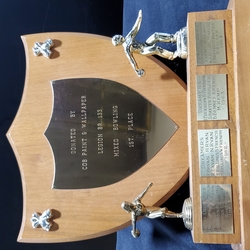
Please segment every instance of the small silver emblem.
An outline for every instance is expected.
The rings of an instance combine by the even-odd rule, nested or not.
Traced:
[[[50,58],[51,54],[52,54],[51,47],[55,46],[54,45],[53,41],[52,39],[48,39],[43,43],[35,42],[33,49],[33,52],[35,56],[39,56],[41,53],[44,57],[49,58]]]
[[[36,212],[32,214],[32,218],[30,219],[33,228],[38,228],[39,226],[43,228],[45,231],[49,231],[52,226],[52,222],[49,221],[49,219],[53,216],[52,213],[51,209],[47,209],[41,215],[37,213]]]

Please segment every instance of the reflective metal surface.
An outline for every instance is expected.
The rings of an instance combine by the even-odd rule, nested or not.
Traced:
[[[142,77],[145,73],[144,69],[140,69],[137,64],[133,55],[134,53],[146,56],[155,55],[171,60],[175,59],[176,57],[180,57],[186,60],[187,56],[187,32],[186,27],[181,29],[174,34],[162,33],[157,32],[153,34],[144,42],[140,42],[135,40],[135,38],[140,29],[140,27],[142,20],[142,11],[140,10],[136,21],[130,32],[124,37],[121,35],[117,35],[113,36],[112,41],[112,45],[117,46],[122,45],[124,48],[124,52],[128,59],[132,67],[136,73],[138,77]],[[176,43],[177,47],[176,52],[169,51],[155,44],[159,42],[172,43]]]
[[[192,200],[189,196],[189,198],[185,199],[183,205],[182,212],[183,216],[183,220],[184,224],[187,229],[192,230],[193,228],[193,222],[192,205]]]
[[[53,41],[52,39],[48,39],[43,43],[35,42],[37,43],[35,43],[33,48],[32,49],[35,56],[39,56],[41,53],[44,57],[48,58],[52,55],[52,51],[50,50],[54,45]]]
[[[50,209],[46,209],[40,216],[38,213],[34,213],[32,214],[32,218],[30,220],[32,224],[32,227],[35,228],[42,227],[45,231],[49,231],[53,224],[49,221],[52,216],[52,211]]]
[[[234,230],[233,219],[233,214],[232,195],[231,184],[201,184],[200,187],[201,204],[202,226],[202,230],[204,234],[233,234]]]
[[[227,76],[224,74],[218,74],[214,75],[197,75],[196,80],[196,96],[197,118],[198,121],[207,120],[228,120],[228,111],[227,88]]]
[[[197,66],[201,65],[222,64],[226,64],[226,56],[225,39],[224,20],[209,20],[211,21],[197,22],[195,24],[195,32],[196,46],[196,50]]]
[[[149,161],[165,144],[174,134],[178,128],[176,124],[164,113],[143,97],[138,93],[122,84],[110,80],[91,78],[83,78],[81,79],[70,79],[54,81],[52,83],[54,95],[54,103],[53,112],[50,123],[45,133],[48,139],[53,151],[55,162],[55,174],[53,188],[62,189],[71,189],[92,188],[99,187],[115,183],[129,176]]]
[[[200,176],[231,176],[231,161],[229,133],[229,129],[206,129],[202,130],[198,130],[198,142],[199,158]]]
[[[141,194],[135,198],[133,202],[128,202],[126,201],[121,204],[121,207],[127,212],[131,214],[131,218],[132,228],[131,233],[134,238],[138,238],[140,235],[140,230],[136,228],[136,223],[139,217],[144,216],[150,219],[161,218],[183,218],[185,224],[186,219],[189,218],[189,223],[192,218],[192,216],[190,213],[192,206],[190,206],[190,201],[188,198],[184,204],[182,213],[177,213],[170,211],[165,207],[161,208],[162,207],[150,206],[145,206],[142,202],[142,200],[145,195],[151,187],[152,187],[153,183],[149,183],[147,187],[143,190]],[[184,225],[190,226],[190,224],[188,223]]]

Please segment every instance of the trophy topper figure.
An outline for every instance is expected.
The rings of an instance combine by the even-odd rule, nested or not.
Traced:
[[[147,39],[145,43],[139,42],[134,39],[139,31],[142,20],[142,11],[140,10],[136,21],[131,31],[130,31],[125,38],[121,35],[117,35],[113,36],[112,41],[112,45],[117,46],[122,45],[125,53],[131,65],[139,77],[143,77],[145,73],[144,69],[140,69],[137,64],[135,60],[133,55],[134,53],[147,56],[153,55],[157,55],[167,59],[172,60],[178,57],[185,59],[187,58],[187,34],[186,27],[181,29],[174,34],[160,33],[156,32]],[[157,42],[176,43],[178,49],[174,52],[169,51],[156,45]]]
[[[136,228],[136,224],[137,220],[140,216],[144,216],[150,219],[161,218],[182,218],[186,227],[191,230],[192,229],[191,220],[191,207],[190,200],[188,199],[184,202],[182,213],[175,213],[171,211],[169,211],[166,207],[160,208],[162,207],[146,206],[141,202],[142,199],[149,189],[153,184],[154,183],[149,183],[148,185],[137,198],[135,198],[133,202],[128,202],[126,201],[121,204],[121,206],[126,212],[131,213],[132,230],[131,233],[134,238],[138,238],[140,235],[140,231]],[[187,206],[187,201],[188,200],[189,204]],[[188,220],[188,223],[185,222]]]

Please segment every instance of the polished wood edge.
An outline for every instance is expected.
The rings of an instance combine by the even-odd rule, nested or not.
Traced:
[[[249,68],[250,58],[249,42],[250,38],[249,22],[250,12],[250,2],[246,0],[237,1],[235,0],[230,0],[228,7],[232,12],[233,45],[235,84],[235,90],[237,115],[236,119],[237,123],[237,135],[238,155],[239,183],[240,218],[241,230],[241,244],[238,249],[250,250],[250,239],[249,235],[250,231],[250,213],[249,209],[250,199],[249,192],[250,194],[250,173],[249,169],[250,159],[249,149],[250,143],[250,111],[249,107],[250,103],[249,99],[250,87],[249,81],[250,77],[250,72]]]

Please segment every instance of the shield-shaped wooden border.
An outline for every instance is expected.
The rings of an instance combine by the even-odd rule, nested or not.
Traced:
[[[26,78],[23,96],[18,112],[12,125],[7,134],[19,164],[22,179],[23,193],[23,219],[18,240],[22,242],[66,242],[92,238],[111,233],[128,225],[131,217],[121,209],[120,205],[125,200],[131,201],[146,187],[149,182],[154,182],[153,186],[142,202],[148,205],[159,205],[172,195],[188,177],[187,128],[187,115],[186,86],[171,70],[155,59],[141,56],[136,57],[137,63],[147,71],[146,76],[138,78],[132,69],[121,47],[113,47],[110,38],[94,35],[75,33],[41,33],[22,37],[25,48],[27,64],[26,71]],[[51,189],[54,173],[54,160],[51,148],[44,134],[50,120],[53,104],[53,98],[50,80],[83,77],[109,79],[123,84],[137,91],[169,116],[180,128],[166,145],[159,151],[155,157],[139,170],[127,178],[115,184],[100,188],[76,190],[61,190]],[[41,213],[47,209],[51,209],[53,214],[53,225],[49,233],[41,228],[33,229],[30,220],[33,213],[37,211]],[[35,42],[43,42],[49,38],[54,41],[53,54],[50,59],[40,56],[33,56],[32,48]]]

